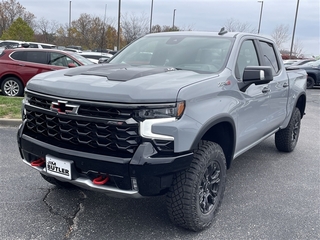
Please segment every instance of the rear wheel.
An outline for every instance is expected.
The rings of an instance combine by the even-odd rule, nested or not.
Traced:
[[[51,177],[41,174],[40,174],[43,178],[43,179],[52,184],[62,188],[76,188],[76,186],[67,182],[65,182],[58,180],[55,178]]]
[[[9,77],[5,79],[4,80],[1,85],[2,94],[6,96],[10,96],[13,97],[18,96],[22,96],[24,91],[23,86],[21,82],[18,78],[14,77]]]
[[[207,141],[202,141],[195,152],[194,157],[189,169],[178,173],[174,177],[172,185],[167,195],[167,207],[169,216],[172,222],[182,227],[195,231],[199,231],[207,227],[211,224],[220,204],[224,194],[226,177],[226,161],[223,151],[219,145],[215,143]]]
[[[279,151],[288,152],[289,152],[293,151],[297,143],[300,131],[301,115],[300,110],[296,107],[291,117],[290,121],[288,125],[285,129],[279,130],[279,131],[275,133],[275,142],[276,146]]]
[[[312,77],[308,76],[307,79],[307,88],[310,89],[314,87],[315,83],[315,81]]]

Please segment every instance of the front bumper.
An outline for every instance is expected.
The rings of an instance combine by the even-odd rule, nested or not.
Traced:
[[[122,158],[84,152],[80,150],[72,150],[59,147],[38,140],[23,133],[23,123],[19,128],[17,137],[19,149],[24,163],[37,170],[42,174],[55,178],[61,181],[69,182],[77,186],[87,189],[103,192],[110,196],[117,197],[128,197],[137,198],[145,196],[154,196],[166,193],[172,182],[174,173],[187,169],[190,165],[193,157],[193,152],[188,152],[180,154],[162,155],[158,153],[150,142],[145,142],[139,145],[139,146],[131,158]],[[48,155],[53,156],[57,158],[67,160],[71,162],[72,175],[70,180],[50,175],[47,171],[45,166],[32,166],[31,163],[40,158],[44,159]],[[93,180],[101,175],[110,177],[110,181],[102,185],[95,184]]]

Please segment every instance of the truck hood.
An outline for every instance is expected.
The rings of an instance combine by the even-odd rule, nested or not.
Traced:
[[[103,64],[99,65],[78,67],[71,69],[61,70],[39,74],[34,77],[28,82],[27,89],[33,91],[60,97],[67,98],[101,101],[137,103],[146,102],[171,102],[176,100],[180,89],[189,85],[209,78],[216,77],[211,74],[200,74],[193,71],[179,70],[169,67],[140,66],[136,67],[124,64]]]

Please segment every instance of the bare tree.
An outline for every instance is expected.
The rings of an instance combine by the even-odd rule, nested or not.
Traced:
[[[0,4],[0,36],[2,35],[4,31],[8,29],[13,22],[19,17],[31,27],[33,28],[34,26],[34,22],[35,16],[31,13],[25,10],[25,9],[20,3],[15,0],[8,0],[6,1],[2,1]]]
[[[251,26],[248,22],[243,23],[239,21],[232,18],[228,19],[227,20],[225,23],[225,29],[230,32],[244,32],[255,33],[256,31],[256,29],[252,27]]]
[[[78,20],[72,22],[72,26],[76,31],[75,30],[76,36],[76,38],[80,40],[80,41],[79,45],[88,46],[90,45],[90,30],[92,26],[93,19],[89,14],[83,13],[82,13],[79,18]],[[100,26],[98,27],[100,31],[101,27],[102,27],[101,23],[102,23],[101,19],[99,19],[99,24]]]
[[[148,33],[149,31],[148,24],[149,26],[149,18],[145,15],[147,14],[142,13],[140,17],[135,15],[136,14],[132,13],[129,15],[127,13],[122,16],[122,21],[121,26],[122,30],[122,34],[127,44],[128,44],[138,38]]]
[[[46,20],[45,18],[41,18],[40,20],[36,22],[36,40],[40,42],[53,43],[55,39],[55,34],[59,26],[58,22],[54,20],[50,21]]]
[[[68,34],[69,32],[69,25],[67,24],[63,25],[60,25],[58,29],[56,30],[55,37],[56,35],[55,42],[53,42],[57,45],[61,46],[65,46],[69,44]]]
[[[99,49],[112,48],[116,45],[117,37],[117,30],[108,23],[113,21],[107,17],[104,21],[99,17],[89,15],[89,14],[84,13],[80,15],[79,19],[72,21],[71,28],[66,24],[58,28],[56,32],[56,37],[55,44],[67,46],[68,45],[80,45],[84,49]]]
[[[157,24],[157,25],[152,26],[151,32],[155,33],[160,32],[178,31],[180,31],[182,30],[178,28],[180,27],[174,26],[174,28],[171,27],[173,26],[163,25],[161,28],[161,26]]]
[[[271,36],[274,40],[278,48],[281,49],[283,44],[289,40],[289,36],[288,32],[289,30],[289,26],[287,25],[280,24],[275,28],[271,34]]]
[[[158,25],[153,25],[151,29],[152,34],[153,33],[162,32],[162,30],[161,26],[157,24]]]
[[[297,58],[304,58],[303,51],[303,46],[300,40],[298,39],[294,41],[293,48],[293,52]]]

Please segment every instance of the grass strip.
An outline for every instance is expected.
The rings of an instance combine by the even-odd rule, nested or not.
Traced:
[[[1,96],[0,94],[0,118],[11,119],[21,119],[21,108],[23,97],[15,97]]]

